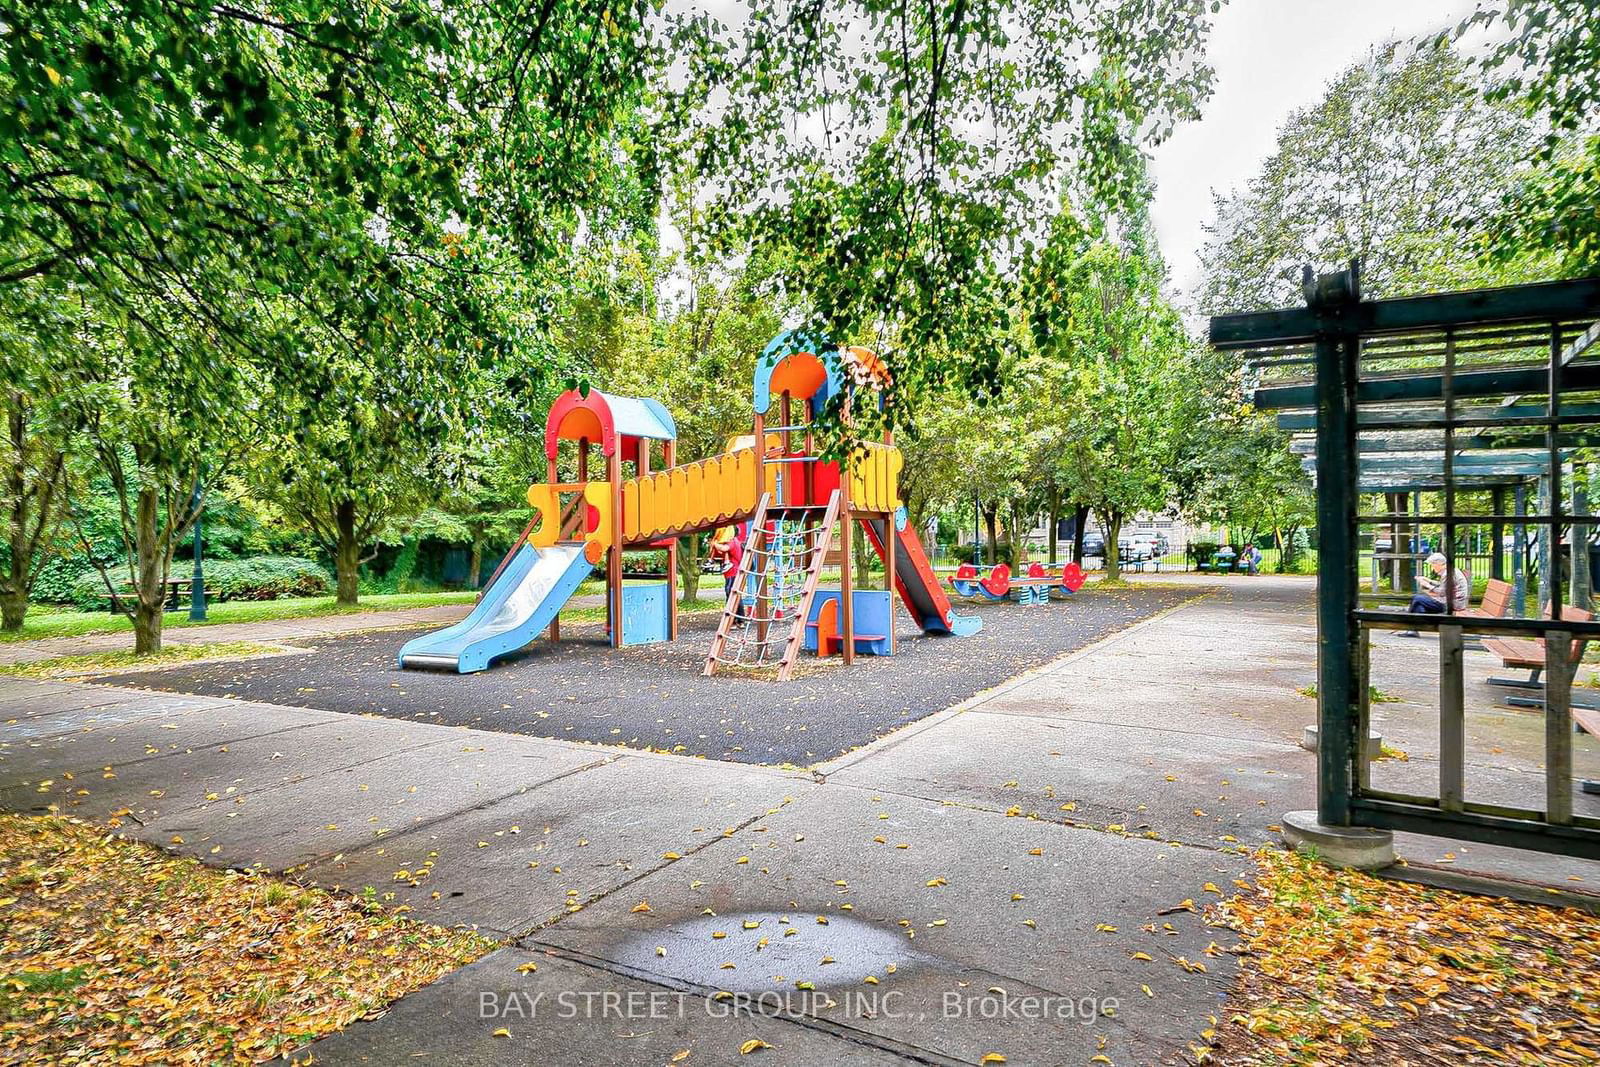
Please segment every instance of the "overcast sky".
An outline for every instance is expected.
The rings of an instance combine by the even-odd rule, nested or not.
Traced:
[[[1277,132],[1291,111],[1317,102],[1330,80],[1377,42],[1408,37],[1456,23],[1474,9],[1473,0],[1231,0],[1216,17],[1207,54],[1217,73],[1215,90],[1199,122],[1179,127],[1172,138],[1154,151],[1153,170],[1157,185],[1152,217],[1175,285],[1186,294],[1197,286],[1203,225],[1213,218],[1212,191],[1228,193],[1255,175],[1274,148]]]

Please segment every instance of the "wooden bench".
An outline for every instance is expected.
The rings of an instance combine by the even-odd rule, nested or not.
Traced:
[[[1487,582],[1478,607],[1469,607],[1456,614],[1463,616],[1482,618],[1504,618],[1509,616],[1512,604],[1513,588],[1511,583],[1491,578]]]
[[[1542,688],[1542,684],[1534,680],[1543,668],[1542,643],[1535,639],[1518,639],[1519,643],[1538,647],[1540,653],[1537,664],[1533,663],[1532,649],[1519,648],[1520,658],[1514,662],[1502,660],[1507,666],[1528,667],[1531,672],[1529,681],[1489,679],[1494,684],[1511,684],[1529,688]],[[1584,702],[1572,696],[1569,711],[1576,731],[1600,739],[1600,706]],[[1542,697],[1512,695],[1504,700],[1510,706],[1540,710],[1544,709],[1545,703]],[[1581,792],[1600,795],[1600,780],[1586,779],[1578,782]],[[1573,621],[1588,621],[1592,614],[1568,608],[1563,610],[1563,618]],[[1584,642],[1574,640],[1574,665],[1580,662]],[[1509,644],[1510,642],[1486,641],[1485,644]]]
[[[1545,668],[1545,643],[1542,639],[1519,637],[1487,637],[1482,641],[1485,649],[1499,657],[1506,668],[1525,669],[1530,672],[1526,679],[1488,678],[1489,684],[1513,688],[1541,690],[1544,686],[1540,678]],[[1566,605],[1561,612],[1562,621],[1591,622],[1594,614]],[[1587,644],[1587,638],[1575,638],[1572,642],[1569,662],[1574,665],[1580,663]],[[1541,617],[1549,618],[1548,606]]]
[[[1577,729],[1600,740],[1600,709],[1576,706],[1570,710]],[[1585,794],[1600,794],[1600,780],[1587,779],[1580,781],[1580,788]]]

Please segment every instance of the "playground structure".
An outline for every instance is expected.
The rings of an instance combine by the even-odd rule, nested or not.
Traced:
[[[1077,592],[1085,582],[1086,576],[1078,563],[1069,563],[1058,572],[1049,570],[1035,561],[1029,566],[1026,574],[1013,577],[1009,565],[1002,563],[994,565],[987,575],[982,575],[974,564],[963,564],[949,580],[952,589],[959,595],[970,600],[1000,601],[1010,598],[1022,604],[1046,605],[1052,599],[1064,600]]]
[[[677,638],[677,538],[745,523],[745,552],[704,665],[708,676],[724,666],[776,667],[779,680],[791,678],[801,650],[839,654],[848,665],[857,653],[894,654],[894,593],[923,632],[966,635],[981,629],[981,618],[955,615],[899,505],[898,478],[903,459],[886,431],[881,442],[858,442],[845,465],[819,455],[814,425],[827,404],[836,403],[846,424],[858,395],[874,403],[890,379],[882,362],[866,348],[839,348],[802,331],[787,331],[772,340],[757,360],[752,390],[753,428],[718,455],[682,466],[675,462],[676,427],[669,412],[656,400],[568,390],[553,403],[546,424],[547,482],[530,486],[526,497],[535,515],[486,585],[474,610],[462,622],[406,643],[398,654],[399,665],[477,672],[544,633],[559,641],[559,611],[596,565],[605,564],[608,636],[613,648]],[[856,523],[885,564],[883,590],[856,589],[852,549]],[[624,552],[665,550],[666,574],[637,579],[623,573]],[[821,569],[838,531],[840,582],[837,589],[821,589]],[[559,482],[557,462],[561,441],[575,442],[575,482]],[[603,475],[591,480],[591,450],[598,446]],[[660,441],[660,468],[652,460],[653,443]],[[779,422],[766,424],[775,404]]]

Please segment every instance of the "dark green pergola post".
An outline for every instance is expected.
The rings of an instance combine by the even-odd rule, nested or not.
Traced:
[[[1527,525],[1519,521],[1513,525],[1512,571],[1513,577],[1513,612],[1519,618],[1526,616],[1526,583],[1525,566],[1527,554]],[[1518,482],[1514,489],[1514,514],[1519,518],[1527,514],[1526,483]]]
[[[1589,508],[1587,496],[1587,478],[1578,476],[1578,467],[1574,465],[1572,473],[1572,510],[1573,520],[1569,537],[1571,560],[1571,585],[1568,604],[1587,611],[1591,605],[1592,579],[1589,568],[1588,542],[1590,526],[1579,521],[1579,517],[1587,516]]]
[[[1307,267],[1307,301],[1319,318],[1314,346],[1317,375],[1316,423],[1318,467],[1318,684],[1319,706],[1318,779],[1318,821],[1329,826],[1351,825],[1352,766],[1359,720],[1354,666],[1359,636],[1353,613],[1357,605],[1357,510],[1359,478],[1357,464],[1356,403],[1358,340],[1353,319],[1359,299],[1359,277],[1356,267],[1311,281]]]
[[[1541,613],[1550,602],[1552,565],[1551,526],[1547,523],[1541,523],[1536,534],[1538,576],[1537,574],[1538,609]],[[1550,515],[1552,508],[1549,475],[1541,475],[1538,482],[1537,510],[1539,515]]]

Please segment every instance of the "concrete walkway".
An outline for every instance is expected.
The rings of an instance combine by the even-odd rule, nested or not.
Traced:
[[[1208,926],[1201,910],[1252,873],[1243,848],[1274,839],[1282,812],[1313,803],[1314,757],[1296,745],[1315,703],[1296,692],[1315,678],[1309,581],[1242,579],[829,763],[799,772],[289,707],[59,683],[0,682],[0,806],[19,811],[57,808],[96,821],[127,807],[126,831],[212,864],[265,866],[346,891],[368,887],[427,921],[476,925],[508,946],[312,1048],[319,1063],[390,1063],[427,1054],[453,1062],[646,1063],[752,1063],[740,1046],[759,1038],[768,1063],[976,1063],[993,1051],[1011,1063],[1176,1062],[1220,1009],[1235,972],[1229,931]],[[1409,749],[1409,760],[1381,766],[1399,782],[1428,776],[1425,642],[1375,649],[1374,680],[1404,699],[1380,706],[1380,728]],[[1600,890],[1600,865],[1408,837],[1398,847],[1411,862],[1487,872],[1570,889]],[[1473,711],[1470,778],[1514,794],[1538,771],[1517,736],[1526,713]],[[1594,739],[1578,739],[1579,772],[1600,760]]]

